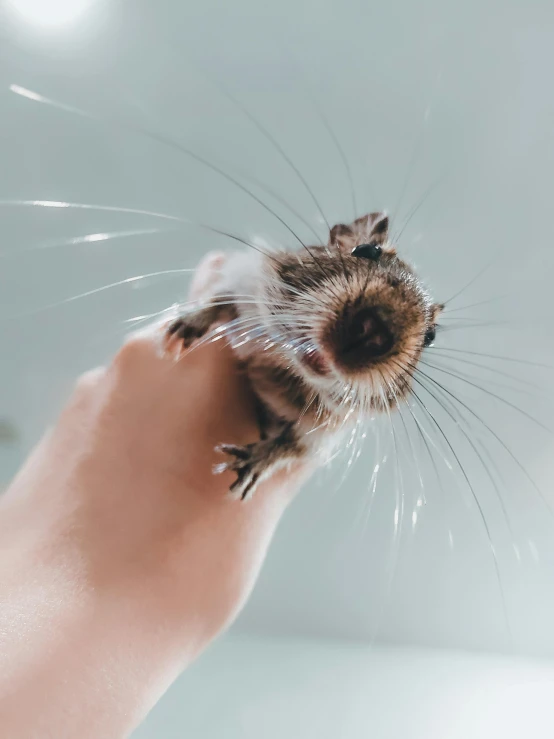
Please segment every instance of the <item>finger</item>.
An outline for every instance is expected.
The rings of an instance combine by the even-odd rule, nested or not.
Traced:
[[[125,360],[131,356],[135,359],[138,359],[137,353],[145,352],[151,354],[153,350],[158,359],[163,358],[168,359],[174,355],[171,349],[171,340],[168,344],[166,329],[178,315],[179,306],[175,305],[165,312],[163,316],[149,325],[145,326],[130,334],[115,359],[115,364],[126,364]],[[199,264],[195,272],[189,294],[191,301],[198,301],[215,294],[215,286],[226,259],[225,254],[221,252],[213,252],[207,254]]]
[[[103,380],[106,374],[106,369],[102,366],[85,373],[78,378],[69,401],[62,412],[61,419],[72,417],[76,413],[86,413],[96,402],[98,396],[98,392],[101,388]]]

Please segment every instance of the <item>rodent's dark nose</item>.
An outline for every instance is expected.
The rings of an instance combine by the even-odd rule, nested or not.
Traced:
[[[383,356],[390,351],[394,343],[393,336],[385,322],[374,308],[365,308],[346,318],[343,330],[342,355],[347,361],[351,359],[358,363],[370,362]]]

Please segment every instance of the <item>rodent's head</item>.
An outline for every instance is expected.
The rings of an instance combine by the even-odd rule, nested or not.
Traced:
[[[409,265],[398,257],[395,249],[388,239],[388,217],[383,213],[371,213],[347,225],[340,224],[332,227],[327,245],[310,247],[298,253],[280,252],[267,262],[263,309],[268,327],[285,358],[328,407],[355,407],[369,411],[373,409],[385,410],[396,405],[410,390],[413,372],[423,350],[434,341],[437,320],[442,308],[432,300]]]

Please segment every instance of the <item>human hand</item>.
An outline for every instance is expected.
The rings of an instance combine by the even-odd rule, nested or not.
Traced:
[[[156,327],[129,339],[109,366],[84,375],[58,422],[35,451],[0,504],[0,539],[7,554],[0,571],[15,613],[24,613],[25,606],[17,603],[23,569],[28,565],[43,589],[33,612],[50,614],[39,639],[57,639],[56,665],[48,667],[48,687],[37,683],[37,699],[51,712],[57,705],[54,691],[58,672],[96,675],[105,673],[106,654],[116,654],[124,672],[133,664],[133,676],[126,675],[124,691],[135,685],[135,694],[149,702],[148,685],[165,685],[235,617],[252,588],[277,522],[308,470],[300,466],[266,481],[248,502],[233,501],[227,494],[233,474],[213,475],[212,466],[221,460],[214,447],[222,441],[242,445],[258,438],[252,395],[229,347],[221,341],[194,348],[180,358],[160,352],[160,327]],[[205,289],[218,266],[217,257],[201,266],[194,287],[195,298]]]

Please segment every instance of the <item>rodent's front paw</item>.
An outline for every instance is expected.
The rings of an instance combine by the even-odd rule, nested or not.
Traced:
[[[245,500],[252,496],[262,474],[267,471],[267,459],[264,453],[264,442],[260,442],[242,446],[227,444],[219,445],[216,450],[230,457],[229,461],[214,466],[214,473],[219,474],[226,471],[233,471],[237,473],[237,478],[230,488],[230,492],[233,498],[240,500]]]
[[[179,345],[180,349],[188,349],[196,341],[206,336],[213,325],[220,319],[223,310],[229,311],[228,307],[223,308],[223,304],[217,302],[211,303],[188,310],[169,324],[166,329],[165,339],[166,349],[172,349],[175,341]]]
[[[170,323],[166,331],[166,340],[168,343],[174,340],[178,340],[182,347],[186,349],[190,347],[195,340],[201,338],[205,332],[204,326],[195,325],[194,321],[190,320],[191,316],[182,316]]]

